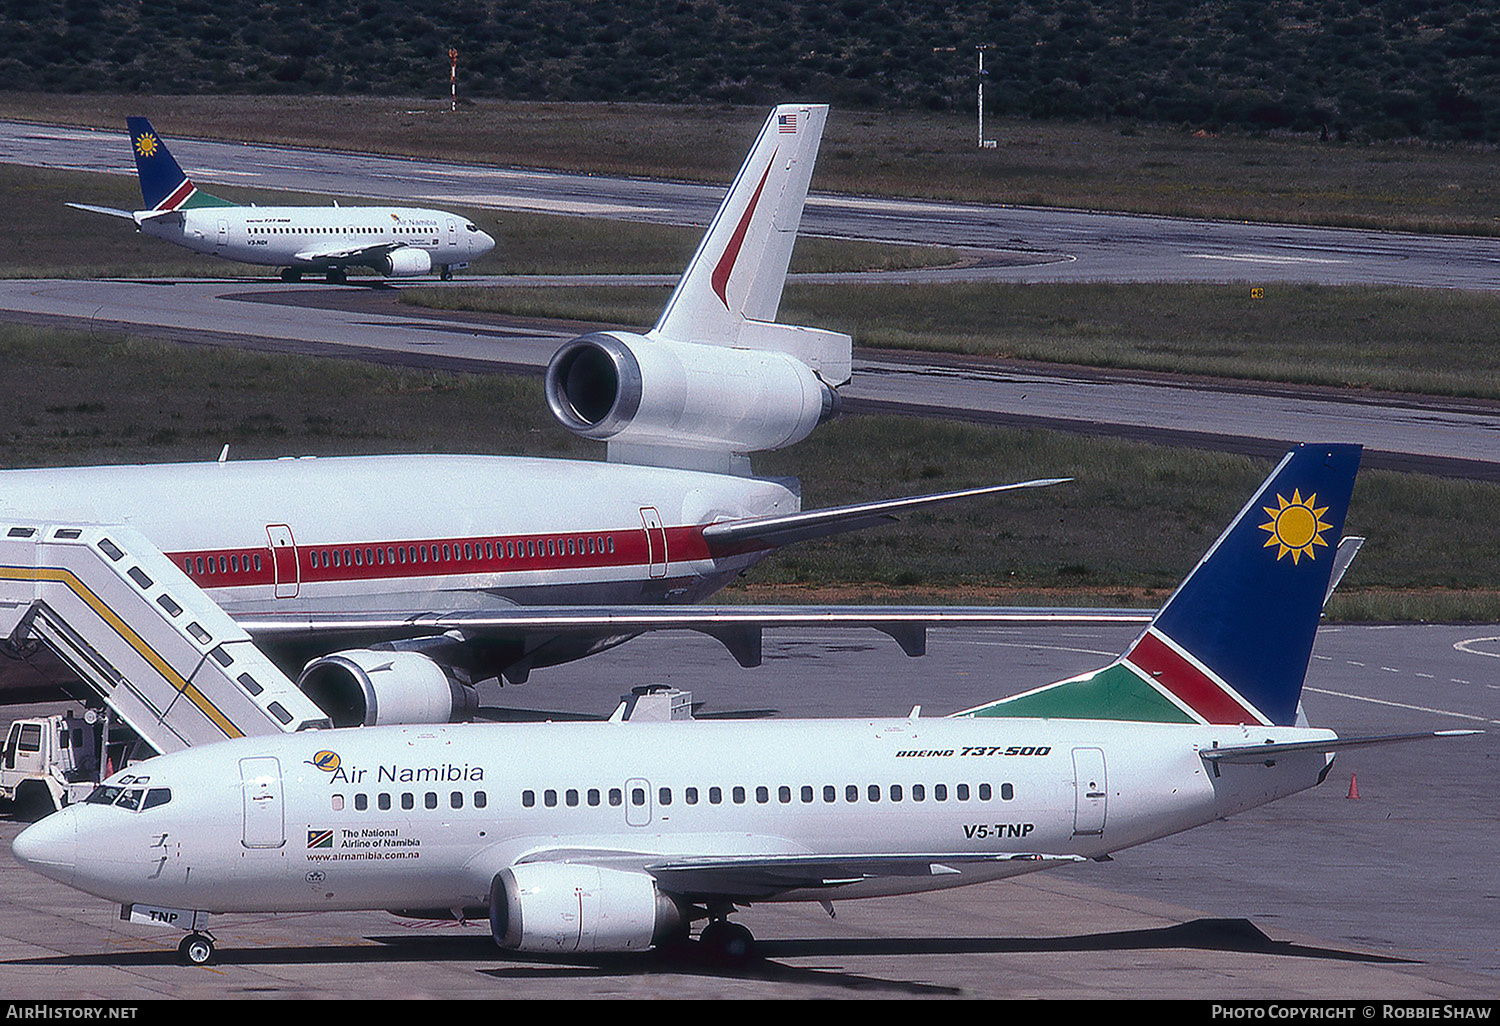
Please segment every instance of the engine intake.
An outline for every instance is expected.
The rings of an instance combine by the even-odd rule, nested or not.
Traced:
[[[378,269],[387,276],[412,276],[428,273],[432,267],[431,256],[427,251],[411,247],[402,247],[389,252],[380,262]]]
[[[785,352],[662,340],[620,332],[598,332],[576,338],[559,349],[548,366],[544,388],[554,416],[568,429],[587,438],[640,445],[752,452],[781,448],[799,441],[837,411],[837,393],[822,382],[809,366]]]
[[[493,938],[501,948],[531,952],[638,952],[686,936],[689,920],[679,902],[657,890],[654,879],[646,873],[570,863],[527,863],[504,869],[493,879],[490,897],[490,915]]]
[[[324,711],[336,727],[459,722],[472,717],[479,704],[475,689],[455,679],[442,665],[422,653],[362,649],[343,651],[318,658],[307,664],[298,678],[298,687]]]

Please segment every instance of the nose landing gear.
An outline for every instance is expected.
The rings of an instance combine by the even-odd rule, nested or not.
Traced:
[[[215,953],[215,940],[210,934],[195,932],[186,936],[177,947],[184,964],[198,966],[209,964],[213,960]]]

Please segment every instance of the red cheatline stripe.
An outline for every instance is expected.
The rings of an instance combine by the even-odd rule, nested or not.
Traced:
[[[1127,655],[1125,659],[1159,686],[1164,688],[1210,724],[1252,724],[1261,722],[1257,717],[1213,680],[1149,630]]]
[[[729,305],[726,294],[727,282],[739,253],[750,222],[777,155],[774,151],[773,155],[758,185],[750,203],[737,226],[725,251],[712,273],[711,280],[713,288],[728,310]]]
[[[180,186],[155,209],[162,210],[171,210],[183,202],[195,191],[195,187],[189,179],[185,179]]]
[[[300,583],[327,581],[386,580],[410,577],[455,577],[481,573],[574,570],[608,567],[641,569],[661,560],[660,552],[652,553],[644,529],[554,533],[391,541],[346,541],[296,545]],[[275,581],[275,550],[262,545],[210,550],[183,550],[165,554],[202,587],[269,585]],[[714,558],[702,537],[703,525],[664,527],[667,559],[672,565]],[[529,540],[536,546],[537,555],[504,556],[507,540],[522,551]],[[198,557],[216,563],[222,557],[227,570],[201,573],[196,569]],[[432,553],[428,561],[410,561],[404,551],[425,545]],[[321,558],[336,549],[340,555],[339,566],[328,565]],[[437,558],[442,545],[449,545],[450,559]],[[258,569],[253,569],[252,555],[258,553],[263,561]],[[472,545],[470,558],[461,557],[465,542]],[[605,538],[613,542],[614,551],[598,544]],[[566,540],[574,541],[574,553],[566,553]],[[595,540],[595,552],[587,552],[590,537]],[[315,552],[320,565],[313,567],[309,558]],[[553,554],[547,554],[546,542],[554,542]],[[360,563],[351,560],[355,550],[361,553]],[[387,558],[393,549],[402,550],[396,557]],[[485,542],[493,546],[485,557]]]

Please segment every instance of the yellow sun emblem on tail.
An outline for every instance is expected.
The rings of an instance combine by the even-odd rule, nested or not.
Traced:
[[[1295,566],[1299,564],[1300,556],[1305,555],[1310,559],[1315,558],[1314,547],[1328,545],[1320,533],[1332,528],[1320,519],[1329,507],[1316,507],[1316,494],[1311,494],[1304,500],[1295,488],[1290,501],[1278,493],[1279,508],[1262,507],[1273,520],[1258,526],[1271,534],[1263,547],[1278,546],[1277,561],[1290,553]]]
[[[136,149],[140,156],[149,158],[156,152],[157,146],[157,142],[153,135],[149,133],[144,133],[138,137],[136,144]]]

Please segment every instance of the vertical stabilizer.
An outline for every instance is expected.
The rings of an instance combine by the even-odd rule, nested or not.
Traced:
[[[148,211],[163,212],[207,206],[233,206],[231,202],[200,191],[182,170],[148,120],[143,117],[134,116],[126,118],[144,204]]]
[[[836,384],[848,380],[850,339],[839,333],[774,324],[828,111],[827,105],[787,104],[774,108],[654,329],[646,337],[661,340],[787,352],[813,367],[827,383]]]
[[[974,709],[959,715],[1048,717],[1221,724],[1293,725],[1362,450],[1357,444],[1306,444],[1288,454],[1121,658],[1100,670]]]

